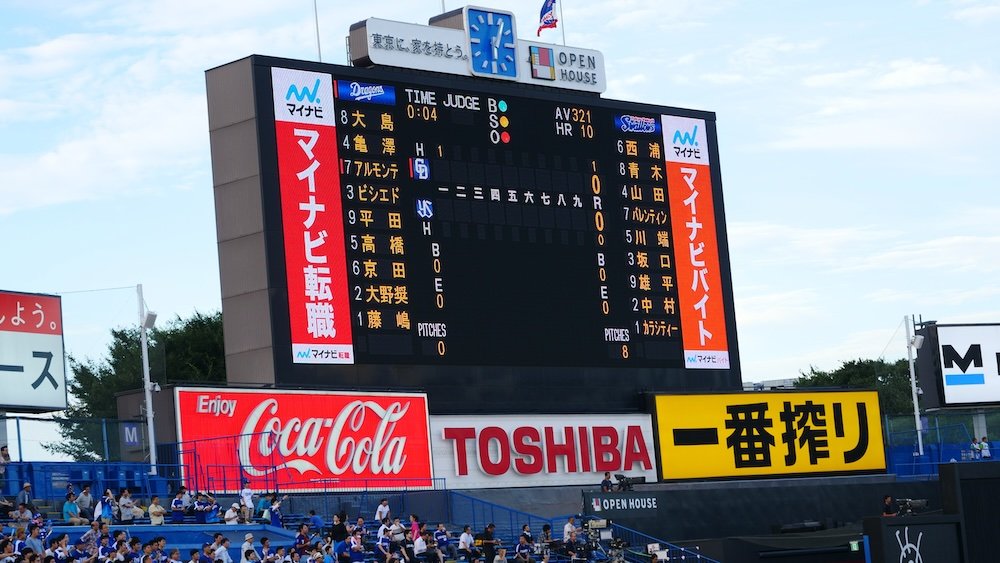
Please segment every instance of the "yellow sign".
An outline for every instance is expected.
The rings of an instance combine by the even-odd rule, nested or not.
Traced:
[[[655,407],[662,479],[731,478],[798,474],[884,471],[886,467],[880,411],[877,391],[831,391],[827,392],[756,392],[692,395],[656,395]]]

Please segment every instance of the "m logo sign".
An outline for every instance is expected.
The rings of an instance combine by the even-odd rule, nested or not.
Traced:
[[[996,402],[1000,401],[1000,325],[973,325],[959,326],[939,325],[937,329],[940,359],[941,382],[946,404]]]

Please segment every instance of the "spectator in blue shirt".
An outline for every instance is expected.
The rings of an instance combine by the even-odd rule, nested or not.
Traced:
[[[316,514],[315,510],[310,510],[309,513],[310,516],[309,521],[309,527],[317,533],[321,534],[324,526],[324,522],[322,518]]]
[[[25,543],[24,547],[32,549],[34,553],[41,555],[46,550],[40,537],[40,530],[39,526],[32,526],[29,530],[29,536],[25,539]]]
[[[66,500],[63,505],[62,512],[62,519],[72,525],[87,525],[90,523],[87,519],[81,517],[80,514],[79,508],[75,501],[76,497],[75,493],[66,493]]]
[[[182,499],[183,493],[180,489],[175,495],[175,497],[171,503],[171,523],[183,523],[185,510],[183,498]]]

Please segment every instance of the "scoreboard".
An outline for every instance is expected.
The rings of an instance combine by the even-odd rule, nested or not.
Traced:
[[[587,401],[601,400],[609,410],[635,410],[644,391],[734,389],[740,382],[714,113],[607,100],[597,95],[400,69],[365,69],[255,56],[250,58],[256,119],[275,382],[282,385],[429,391],[431,412],[475,412],[481,393],[496,407],[552,412],[580,410]],[[533,390],[531,406],[524,404],[525,390]],[[570,394],[585,387],[596,394]]]

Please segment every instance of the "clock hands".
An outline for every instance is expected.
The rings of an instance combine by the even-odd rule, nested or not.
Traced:
[[[499,47],[502,40],[504,25],[504,19],[499,20],[498,30],[495,36],[491,39],[492,51],[492,59],[495,61],[499,58]]]

